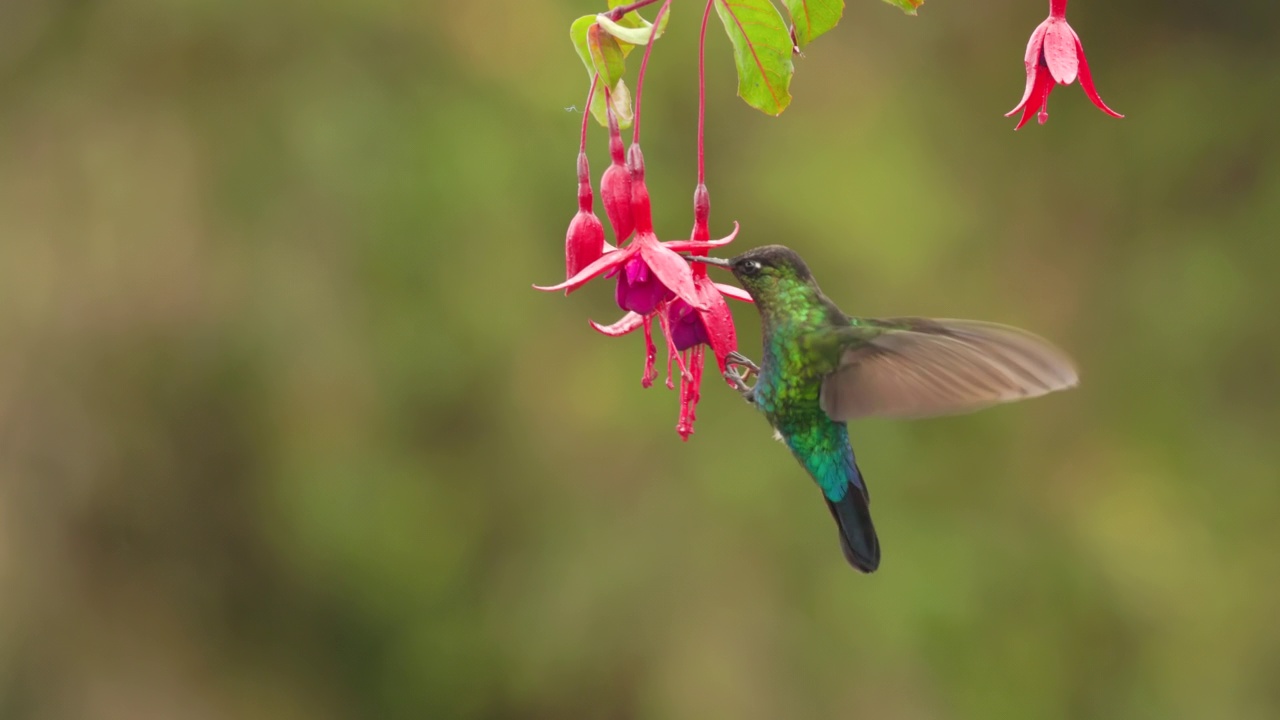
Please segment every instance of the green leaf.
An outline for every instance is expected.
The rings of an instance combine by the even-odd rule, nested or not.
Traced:
[[[797,43],[803,48],[819,36],[834,28],[841,18],[844,7],[844,0],[784,0],[791,17]]]
[[[588,27],[587,41],[588,49],[596,71],[600,74],[602,83],[608,87],[611,93],[625,72],[625,62],[621,47],[617,39],[610,35],[597,24]]]
[[[630,93],[622,79],[625,68],[623,45],[597,25],[595,15],[579,17],[571,26],[570,37],[579,56],[587,70],[589,82],[599,73],[600,81],[591,102],[590,111],[602,126],[607,126],[607,118],[604,87],[609,86],[615,113],[621,128],[630,127],[633,116]]]
[[[924,3],[924,0],[883,0],[902,9],[907,14],[913,16],[917,14],[916,9],[917,8]]]
[[[789,84],[794,71],[792,60],[792,43],[786,23],[770,0],[715,0],[715,7],[733,46],[739,81],[738,94],[751,106],[773,115],[780,114],[790,103]]]
[[[590,79],[594,78],[596,72],[589,48],[587,38],[590,27],[594,26],[596,19],[594,15],[579,17],[571,24],[570,33],[570,38],[580,58],[586,67]]]

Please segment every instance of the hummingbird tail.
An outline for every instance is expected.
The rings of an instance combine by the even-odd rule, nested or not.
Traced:
[[[839,529],[842,548],[846,560],[856,569],[865,573],[873,573],[879,566],[881,553],[878,540],[869,511],[869,498],[859,475],[858,482],[849,481],[843,499],[833,502],[827,498],[828,507]],[[854,465],[854,473],[858,472]]]

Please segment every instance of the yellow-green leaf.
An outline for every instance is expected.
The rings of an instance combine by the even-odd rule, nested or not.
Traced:
[[[588,28],[587,39],[587,45],[595,70],[600,75],[601,81],[612,92],[625,71],[625,63],[621,47],[617,39],[610,35],[597,23]]]
[[[803,48],[819,36],[834,28],[841,18],[844,7],[844,0],[784,0],[791,18],[797,44]]]
[[[770,0],[715,0],[715,7],[733,46],[739,80],[738,93],[749,105],[772,115],[780,114],[790,103],[789,84],[794,71],[792,60],[792,44],[790,34],[784,19]]]

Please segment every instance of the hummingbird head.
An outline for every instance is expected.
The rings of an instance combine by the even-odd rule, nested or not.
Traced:
[[[756,301],[767,303],[778,294],[802,287],[815,286],[811,272],[802,258],[792,250],[782,245],[769,245],[753,249],[727,260],[716,258],[696,258],[692,259],[729,269]]]

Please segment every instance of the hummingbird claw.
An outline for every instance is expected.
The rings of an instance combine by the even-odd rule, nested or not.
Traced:
[[[743,399],[749,403],[754,405],[755,399],[754,388],[745,382],[746,373],[735,370],[728,370],[723,374],[727,382],[742,395]]]
[[[736,351],[732,351],[725,357],[728,364],[741,366],[747,368],[752,372],[758,375],[761,369],[749,358]]]

